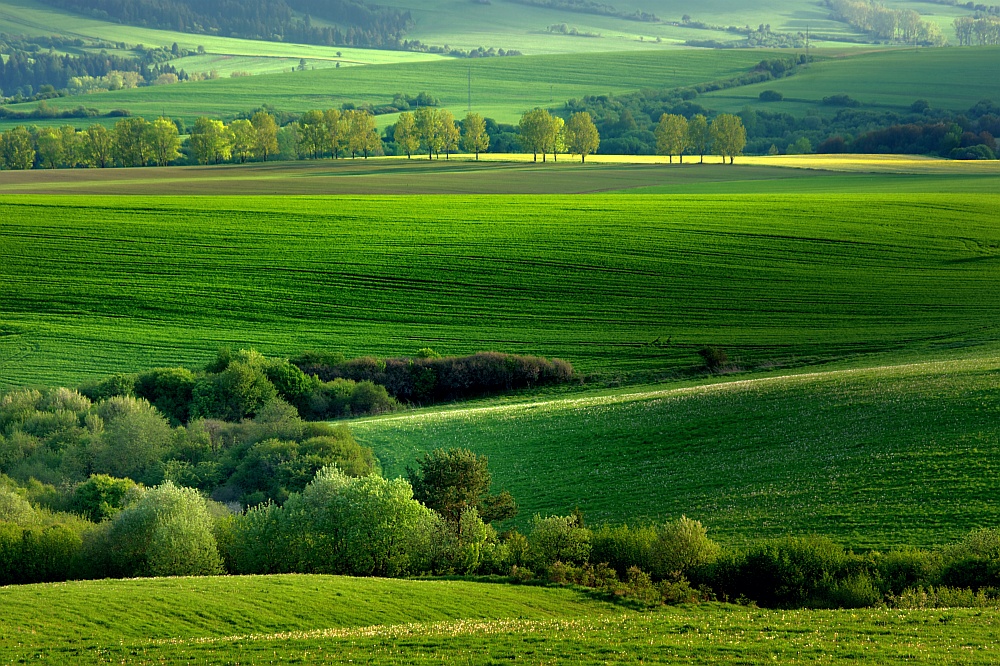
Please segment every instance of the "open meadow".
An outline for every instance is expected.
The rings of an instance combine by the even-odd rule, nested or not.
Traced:
[[[0,659],[6,662],[66,663],[70,662],[143,664],[204,662],[259,663],[275,661],[400,664],[462,663],[491,664],[523,659],[536,663],[626,664],[649,663],[857,663],[933,663],[989,664],[998,658],[996,609],[971,609],[816,611],[777,611],[718,604],[687,606],[643,612],[597,600],[578,590],[463,582],[357,580],[325,576],[274,576],[270,577],[183,578],[87,582],[0,588],[6,615],[0,630]],[[52,610],[42,619],[36,610],[41,604]],[[148,600],[140,605],[127,601],[126,596]],[[114,623],[87,618],[116,617]],[[185,610],[197,605],[197,615]]]

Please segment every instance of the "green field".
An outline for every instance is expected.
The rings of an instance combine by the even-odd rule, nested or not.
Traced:
[[[423,90],[441,99],[457,115],[463,115],[468,103],[469,74],[471,70],[473,108],[502,122],[516,122],[525,110],[538,106],[560,106],[568,99],[593,94],[612,94],[633,91],[646,87],[673,87],[735,76],[752,68],[768,53],[749,51],[701,51],[676,49],[645,53],[617,53],[457,60],[380,66],[376,68],[352,67],[160,86],[49,100],[52,108],[74,108],[82,103],[105,112],[115,108],[126,108],[136,115],[155,117],[168,110],[168,115],[192,122],[200,114],[225,118],[269,104],[284,111],[302,112],[310,109],[340,107],[343,102],[389,104],[395,92],[415,95]],[[31,109],[35,104],[10,106],[14,109]],[[392,121],[390,116],[379,116],[383,123]]]
[[[995,225],[996,195],[842,195],[509,197],[181,198],[5,197],[0,234],[5,251],[0,266],[2,326],[0,370],[4,385],[70,383],[119,370],[206,361],[220,345],[253,345],[268,353],[289,354],[319,346],[353,355],[407,353],[428,345],[448,354],[492,350],[564,357],[584,372],[653,374],[696,367],[698,347],[708,344],[726,347],[749,367],[778,363],[807,363],[898,350],[922,350],[944,345],[992,348],[1000,321],[1000,296],[995,289],[1000,232]],[[673,338],[669,347],[649,347],[657,339]]]
[[[449,160],[387,158],[302,161],[259,164],[131,169],[36,170],[6,173],[0,188],[0,194],[92,194],[143,195],[198,194],[340,195],[417,194],[564,194],[614,192],[628,193],[729,194],[865,192],[993,193],[1000,182],[1000,170],[988,168],[991,163],[964,163],[941,160],[932,164],[903,162],[882,165],[880,160],[847,165],[817,161],[819,167],[795,168],[775,158],[757,158],[753,164],[724,165],[713,163],[666,166],[636,157],[636,164],[614,159],[618,156],[592,156],[585,166],[566,155],[557,163],[532,163],[530,155],[487,155],[477,162],[470,156],[454,156]],[[864,172],[867,162],[882,171],[876,176]]]
[[[1000,100],[1000,81],[991,68],[981,65],[1000,59],[1000,47],[967,48],[900,50],[865,53],[815,62],[807,69],[785,79],[706,94],[701,104],[722,111],[738,112],[747,106],[760,110],[790,113],[797,116],[809,111],[832,115],[842,109],[820,104],[824,97],[839,94],[847,94],[862,103],[862,108],[904,111],[917,99],[925,99],[935,108],[964,111],[983,99]],[[783,93],[785,101],[774,103],[759,102],[758,95],[764,90],[775,90]]]
[[[994,663],[998,657],[996,610],[987,609],[815,611],[772,611],[716,604],[678,607],[640,613],[593,600],[574,590],[459,582],[395,581],[317,576],[270,576],[102,581],[0,588],[5,614],[0,629],[0,659],[5,662],[68,663],[211,663],[318,662],[399,664],[528,662],[533,663],[772,663],[776,662],[855,663]]]
[[[522,503],[522,526],[536,513],[565,515],[579,506],[591,522],[676,518],[684,514],[701,520],[715,538],[727,543],[790,534],[820,533],[853,547],[883,549],[891,545],[936,545],[951,542],[972,529],[1000,523],[992,481],[1000,463],[1000,359],[941,362],[694,384],[690,383],[522,399],[499,405],[427,411],[351,423],[358,440],[374,448],[388,476],[403,474],[420,453],[438,448],[465,447],[489,456],[496,485],[510,490]]]

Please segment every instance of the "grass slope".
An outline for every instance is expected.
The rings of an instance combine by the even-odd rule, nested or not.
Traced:
[[[933,107],[954,110],[966,110],[982,99],[1000,100],[1000,80],[988,64],[1000,60],[1000,47],[966,47],[962,48],[876,51],[815,62],[807,69],[789,78],[706,94],[701,103],[707,107],[723,111],[737,112],[748,106],[755,109],[799,115],[809,111],[832,115],[842,109],[821,104],[823,97],[845,93],[862,103],[863,108],[905,110],[917,99],[928,100]],[[775,103],[759,102],[758,95],[764,90],[775,90],[784,94],[784,101]]]
[[[27,657],[52,662],[105,659],[123,644],[127,655],[138,646],[218,640],[231,646],[233,636],[419,623],[489,621],[516,618],[539,621],[613,615],[619,609],[575,591],[454,581],[412,581],[309,575],[276,575],[272,576],[89,581],[0,588],[0,605],[5,609],[0,627],[0,661],[8,662]]]
[[[516,122],[522,112],[533,107],[561,105],[567,99],[592,94],[614,94],[650,87],[684,86],[703,81],[727,78],[748,70],[768,54],[764,52],[726,51],[663,50],[649,53],[617,53],[480,59],[389,65],[376,68],[350,67],[151,87],[50,100],[52,108],[73,108],[83,103],[104,112],[123,107],[140,116],[157,117],[163,113],[192,122],[200,114],[224,118],[268,104],[285,111],[302,112],[309,109],[339,107],[345,102],[383,104],[390,103],[395,92],[415,94],[425,90],[438,98],[458,116],[464,115],[468,100],[468,78],[471,71],[473,109],[504,122]],[[36,104],[11,106],[28,110]],[[391,119],[382,115],[383,123]]]
[[[855,547],[946,544],[974,528],[1000,524],[992,481],[1000,460],[1000,359],[930,363],[719,382],[676,388],[676,384],[644,390],[594,393],[485,407],[431,411],[352,423],[357,439],[374,448],[387,474],[402,474],[420,453],[437,448],[466,447],[489,456],[496,485],[510,490],[522,505],[522,524],[537,512],[566,514],[578,505],[592,522],[689,516],[702,520],[716,537],[727,541],[818,532]]]
[[[1000,232],[995,223],[997,195],[840,195],[764,196],[540,196],[363,198],[4,197],[0,227],[0,313],[0,385],[74,383],[87,377],[166,364],[205,362],[219,345],[253,345],[268,353],[289,354],[318,346],[350,354],[400,354],[428,345],[448,354],[488,349],[564,357],[583,371],[656,373],[695,366],[700,345],[720,345],[750,365],[818,361],[892,351],[913,352],[946,346],[994,345],[1000,325],[1000,294],[995,289]],[[673,342],[667,347],[649,346],[657,338]]]
[[[751,663],[805,661],[825,663],[899,663],[994,663],[997,658],[997,611],[960,609],[908,611],[880,609],[841,611],[773,611],[715,604],[661,609],[640,614],[593,601],[573,590],[459,582],[350,579],[320,576],[271,576],[252,578],[189,578],[87,582],[0,589],[6,615],[0,629],[0,658],[6,662],[65,663],[260,663],[269,662],[414,664],[531,662],[601,664],[685,662],[690,663]]]

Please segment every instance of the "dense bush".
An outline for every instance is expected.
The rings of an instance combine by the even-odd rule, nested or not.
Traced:
[[[307,353],[291,361],[305,372],[327,382],[342,379],[373,383],[384,387],[393,398],[409,402],[427,403],[476,397],[524,388],[570,381],[573,377],[572,366],[565,361],[490,352],[483,352],[463,357],[441,357],[425,355],[414,358],[386,358],[363,357],[347,360],[335,355]]]

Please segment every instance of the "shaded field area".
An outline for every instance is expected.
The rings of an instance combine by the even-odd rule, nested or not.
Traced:
[[[1000,320],[1000,295],[994,287],[1000,272],[1000,232],[995,223],[997,195],[829,195],[635,196],[355,197],[3,197],[0,268],[0,386],[71,384],[100,375],[165,365],[204,364],[220,346],[254,346],[271,355],[291,355],[311,348],[390,357],[430,346],[447,355],[489,350],[566,358],[582,372],[629,381],[691,371],[702,363],[697,351],[706,344],[724,348],[746,368],[864,358],[875,353],[907,354],[994,345]]]
[[[403,474],[422,452],[462,446],[489,456],[496,485],[509,489],[522,504],[521,523],[527,524],[534,513],[566,515],[578,506],[590,522],[677,518],[684,515],[701,520],[717,540],[736,542],[795,534],[823,534],[852,547],[884,549],[895,545],[925,546],[948,543],[975,528],[996,526],[1000,517],[991,481],[1000,463],[1000,359],[942,362],[716,383],[678,388],[676,384],[635,392],[591,393],[479,408],[434,411],[352,423],[352,432],[378,454],[387,475]]]
[[[905,158],[891,159],[866,156],[808,156],[745,158],[737,165],[722,165],[712,156],[707,163],[665,164],[666,158],[595,155],[585,165],[570,156],[561,155],[558,162],[533,163],[529,154],[484,154],[480,162],[465,154],[447,160],[387,158],[302,161],[236,165],[126,169],[71,169],[6,172],[0,182],[0,194],[236,195],[518,194],[568,194],[608,192],[663,193],[829,193],[837,191],[859,192],[995,192],[1000,186],[1000,163],[977,163]]]
[[[773,611],[711,603],[638,612],[590,599],[583,593],[565,589],[464,582],[357,579],[323,576],[270,576],[266,577],[184,578],[86,582],[1,588],[6,620],[0,628],[0,657],[6,661],[122,663],[153,663],[298,661],[332,663],[429,664],[531,660],[549,664],[568,660],[588,664],[663,662],[742,663],[805,661],[824,663],[899,663],[994,663],[998,657],[996,610],[986,609],[806,611]],[[41,617],[37,610],[43,603],[48,612]]]

